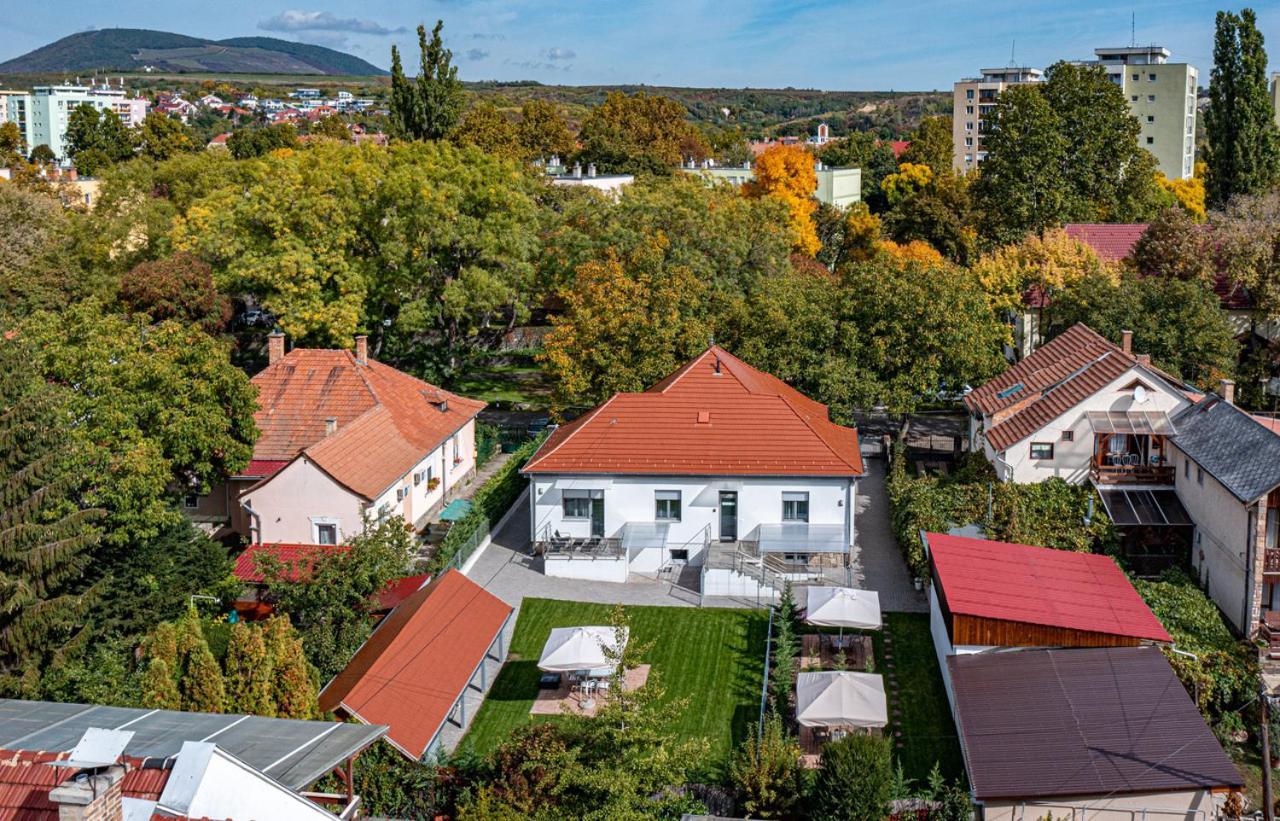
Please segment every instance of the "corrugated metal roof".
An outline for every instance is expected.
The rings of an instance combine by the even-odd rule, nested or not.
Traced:
[[[1249,414],[1211,394],[1176,415],[1174,421],[1180,433],[1173,441],[1174,445],[1216,479],[1243,503],[1251,503],[1280,485],[1280,436],[1271,428]]]
[[[71,750],[89,728],[125,728],[135,733],[125,749],[126,756],[168,758],[178,755],[184,741],[212,741],[225,751],[296,792],[307,787],[354,754],[360,752],[386,733],[386,726],[298,720],[229,714],[215,714],[67,703],[0,699],[0,749],[61,752]]]
[[[928,532],[926,539],[936,581],[950,613],[1171,643],[1171,637],[1114,561],[1107,556]]]
[[[854,476],[864,472],[856,430],[831,423],[826,406],[799,393],[772,375],[755,369],[715,345],[644,393],[618,393],[602,405],[554,432],[524,468],[526,473],[564,473],[727,476],[750,475]]]
[[[1243,781],[1159,650],[1152,647],[1033,650],[948,657],[958,725],[970,781],[977,800],[1021,800],[1169,792],[1192,789],[1242,787]]]

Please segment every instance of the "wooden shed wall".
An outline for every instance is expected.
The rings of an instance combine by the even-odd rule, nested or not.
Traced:
[[[1114,647],[1137,646],[1143,643],[1140,639],[1103,633],[1084,631],[1020,622],[1008,621],[953,614],[951,618],[951,637],[954,645],[1078,647]]]

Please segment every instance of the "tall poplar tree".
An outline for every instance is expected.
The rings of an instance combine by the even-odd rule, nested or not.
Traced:
[[[461,82],[457,78],[457,67],[452,65],[452,52],[443,45],[441,34],[444,21],[438,20],[428,40],[425,26],[418,26],[420,54],[420,72],[415,81],[410,81],[404,74],[398,49],[392,47],[392,91],[390,105],[390,116],[393,130],[402,139],[425,140],[438,140],[448,135],[458,123],[463,110],[464,94]]]
[[[1234,195],[1259,193],[1280,179],[1280,132],[1277,128],[1267,86],[1267,58],[1262,34],[1257,30],[1255,13],[1251,8],[1238,13],[1219,11],[1216,20],[1214,59],[1210,89],[1210,107],[1205,117],[1206,132],[1209,142],[1207,192],[1210,206],[1223,207]]]

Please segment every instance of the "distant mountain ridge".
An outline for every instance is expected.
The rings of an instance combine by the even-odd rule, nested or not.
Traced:
[[[242,37],[216,41],[173,33],[141,29],[104,29],[73,34],[23,55],[0,64],[0,74],[106,71],[138,71],[149,65],[163,72],[250,74],[344,75],[361,76],[386,75],[385,71],[359,58],[325,47],[267,37]]]

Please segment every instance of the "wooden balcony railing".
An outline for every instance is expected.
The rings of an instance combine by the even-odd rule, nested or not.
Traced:
[[[1175,468],[1171,466],[1106,466],[1094,464],[1091,468],[1091,477],[1096,484],[1173,484],[1175,480]]]

